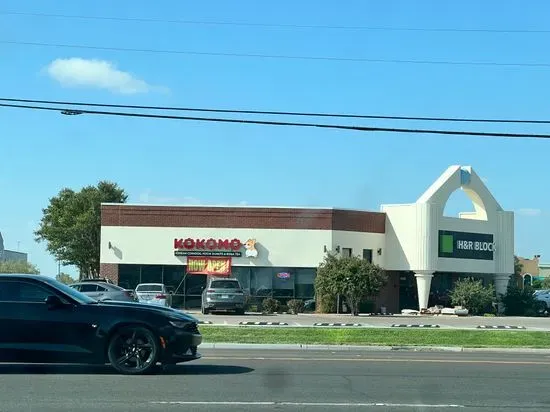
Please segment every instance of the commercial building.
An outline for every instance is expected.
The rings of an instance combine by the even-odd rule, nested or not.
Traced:
[[[102,204],[101,253],[101,274],[127,287],[132,287],[141,282],[163,282],[184,296],[186,308],[198,305],[206,274],[231,275],[237,277],[253,297],[273,296],[282,300],[293,298],[314,299],[314,281],[317,267],[327,252],[361,256],[384,268],[389,274],[389,282],[373,303],[377,311],[381,305],[394,312],[402,308],[427,307],[444,298],[454,281],[462,276],[476,276],[487,282],[494,282],[497,292],[504,293],[510,276],[514,270],[514,214],[503,209],[471,167],[451,166],[412,204],[382,205],[380,212],[324,208],[173,206]],[[449,197],[455,190],[463,190],[472,202],[474,211],[462,213],[457,218],[442,215]]]
[[[21,262],[27,262],[29,256],[25,253],[5,249],[2,235],[0,232],[0,262],[14,261]]]

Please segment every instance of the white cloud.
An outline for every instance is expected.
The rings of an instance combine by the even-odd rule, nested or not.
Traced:
[[[542,212],[541,209],[531,208],[523,208],[516,210],[516,214],[517,214],[524,216],[537,216],[541,215]]]
[[[46,67],[46,71],[49,76],[60,84],[65,87],[90,87],[104,89],[108,90],[114,93],[129,94],[146,93],[152,91],[166,91],[166,88],[151,85],[129,73],[118,69],[114,63],[108,61],[95,59],[68,58],[66,59],[57,59],[53,61]]]

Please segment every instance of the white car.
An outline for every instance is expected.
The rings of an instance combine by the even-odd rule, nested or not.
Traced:
[[[166,285],[159,283],[144,283],[137,285],[135,290],[136,296],[139,302],[142,303],[153,304],[167,307],[171,307],[171,297],[167,290]]]

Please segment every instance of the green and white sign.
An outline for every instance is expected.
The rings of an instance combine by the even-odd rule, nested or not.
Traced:
[[[495,244],[492,234],[486,234],[462,232],[439,230],[439,257],[450,258],[484,260],[494,260]]]

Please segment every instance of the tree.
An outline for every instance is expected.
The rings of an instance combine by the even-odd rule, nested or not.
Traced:
[[[0,261],[0,273],[7,274],[39,274],[40,272],[38,268],[34,265],[28,262],[24,261]]]
[[[99,277],[100,254],[101,202],[125,203],[127,199],[126,192],[115,183],[102,181],[96,186],[87,186],[78,192],[68,188],[62,189],[57,196],[50,199],[48,208],[43,209],[43,215],[38,229],[35,233],[37,242],[46,242],[48,251],[59,261],[64,265],[74,265],[79,269],[81,278],[95,278]]]
[[[76,280],[71,277],[71,276],[63,272],[57,275],[56,276],[56,280],[67,285],[69,285],[76,282]]]
[[[472,278],[464,278],[458,280],[455,285],[449,296],[453,305],[463,306],[468,309],[469,313],[473,315],[480,315],[490,308],[495,298],[495,291],[493,285],[483,286],[483,281]]]
[[[383,269],[376,265],[371,263],[366,260],[356,256],[348,257],[339,257],[332,254],[328,254],[318,268],[315,283],[316,295],[320,301],[324,300],[331,300],[338,295],[344,295],[353,315],[358,315],[360,303],[367,297],[373,297],[377,295],[387,282],[387,276]]]

